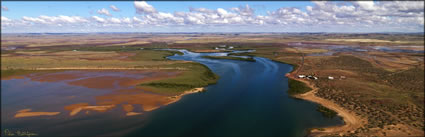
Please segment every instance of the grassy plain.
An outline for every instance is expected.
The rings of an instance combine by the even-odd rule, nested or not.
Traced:
[[[106,46],[101,47],[76,47],[72,48],[68,47],[63,47],[39,49],[34,50],[30,49],[24,49],[9,53],[2,53],[2,62],[1,73],[3,78],[34,73],[38,73],[55,72],[63,70],[109,70],[151,70],[177,72],[184,73],[173,78],[150,81],[147,83],[140,83],[140,86],[151,89],[153,92],[173,94],[180,93],[189,89],[199,87],[203,87],[209,84],[213,84],[219,78],[207,68],[201,64],[183,61],[174,61],[166,59],[166,57],[176,54],[183,54],[175,51],[156,50],[152,49],[147,46],[142,49],[138,47]]]
[[[345,135],[364,136],[383,136],[392,133],[397,135],[410,136],[419,136],[423,135],[424,125],[424,92],[424,70],[423,53],[389,52],[370,50],[361,52],[351,51],[339,51],[330,55],[304,56],[304,62],[301,55],[307,55],[313,53],[321,53],[329,51],[324,45],[356,46],[367,49],[377,46],[381,46],[393,48],[401,45],[406,47],[415,46],[423,46],[423,34],[317,34],[293,35],[286,37],[286,34],[279,35],[258,36],[256,37],[265,37],[274,38],[276,41],[266,41],[258,42],[246,41],[246,42],[226,40],[219,41],[216,39],[209,41],[218,44],[225,44],[229,46],[233,46],[237,49],[253,49],[257,51],[250,53],[239,53],[230,55],[253,56],[259,56],[268,58],[279,62],[283,62],[294,65],[295,69],[301,66],[300,70],[295,74],[314,74],[320,78],[316,81],[312,81],[319,89],[316,96],[329,100],[337,104],[343,108],[353,112],[363,119],[366,119],[366,123],[359,128],[354,129],[347,133],[328,133],[328,135],[337,135],[341,134]],[[198,45],[191,48],[197,49],[203,45],[210,48],[211,43],[201,43],[193,44],[197,42],[192,40],[189,44]],[[310,45],[299,48],[300,47],[289,43],[307,42]],[[328,76],[334,76],[334,80],[327,79]],[[290,85],[297,86],[296,82],[290,82]],[[288,91],[292,93],[294,89],[298,90],[298,88],[293,88]],[[247,40],[255,36],[246,36]],[[180,44],[174,44],[180,47],[185,47]],[[299,90],[303,93],[309,90]],[[329,41],[329,39],[339,39],[337,40]],[[282,39],[277,40],[280,36]]]

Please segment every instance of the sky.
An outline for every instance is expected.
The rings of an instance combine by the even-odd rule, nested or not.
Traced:
[[[397,32],[424,32],[424,1],[415,1],[400,2],[394,1],[383,1],[379,2],[369,1],[341,1],[337,2],[315,1],[275,1],[267,2],[251,1],[247,2],[239,1],[226,2],[222,1],[189,2],[169,1],[126,1],[122,2],[108,1],[97,2],[91,1],[32,2],[25,1],[11,2],[1,1],[1,33],[66,33],[105,32],[336,32],[340,33]]]

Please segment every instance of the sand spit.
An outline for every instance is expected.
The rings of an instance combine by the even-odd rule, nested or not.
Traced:
[[[122,106],[124,110],[124,111],[128,112],[126,114],[126,116],[131,116],[143,114],[144,113],[138,112],[133,112],[134,108],[132,104],[123,104]]]
[[[71,116],[75,116],[77,114],[81,111],[85,110],[89,111],[89,110],[101,112],[104,112],[115,107],[115,105],[111,105],[97,106],[88,106],[88,103],[78,103],[80,104],[76,104],[70,105],[65,107],[66,110],[70,110],[71,111],[69,115]]]
[[[128,112],[127,111],[126,116],[133,116],[142,114],[144,113],[138,112]]]
[[[172,101],[164,105],[166,105],[171,104],[180,100],[182,96],[189,94],[195,93],[199,92],[204,91],[204,87],[199,87],[201,88],[196,88],[186,91],[182,94],[174,96],[169,97]]]
[[[24,109],[19,111],[18,111],[16,115],[13,117],[17,118],[26,117],[43,116],[51,116],[60,114],[60,112],[31,112],[30,113],[31,109]]]

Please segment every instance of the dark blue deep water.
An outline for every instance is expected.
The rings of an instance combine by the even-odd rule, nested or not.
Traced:
[[[320,113],[316,111],[317,104],[307,101],[296,99],[289,97],[287,93],[288,87],[288,79],[284,75],[292,70],[292,66],[272,61],[265,58],[255,57],[256,62],[252,62],[232,60],[221,60],[207,59],[200,57],[205,55],[214,56],[223,56],[227,53],[195,53],[184,50],[180,50],[185,55],[177,55],[169,57],[169,59],[178,60],[185,60],[199,62],[209,67],[212,71],[220,76],[218,83],[207,87],[207,91],[195,94],[186,95],[178,102],[154,111],[146,122],[145,125],[133,131],[130,135],[159,136],[305,136],[308,128],[319,127],[342,124],[341,118],[337,117],[331,119],[325,117]]]
[[[200,57],[205,55],[216,56],[224,56],[228,53],[194,53],[184,50],[180,50],[186,54],[172,56],[168,59],[177,60],[187,60],[201,63],[209,67],[212,71],[221,77],[216,84],[206,87],[208,91],[183,96],[180,101],[137,116],[127,117],[123,116],[121,108],[117,107],[106,113],[92,113],[88,115],[79,115],[72,117],[67,116],[68,112],[63,110],[62,106],[82,102],[90,102],[96,96],[111,92],[107,90],[92,89],[79,86],[68,85],[64,83],[52,82],[47,83],[32,81],[28,78],[22,79],[2,80],[1,92],[2,120],[2,129],[29,131],[35,133],[39,136],[156,136],[286,136],[305,136],[309,128],[339,125],[343,123],[339,117],[331,118],[324,117],[320,112],[316,111],[317,104],[307,101],[292,98],[287,94],[288,86],[288,80],[284,75],[292,70],[292,66],[272,61],[265,58],[255,57],[256,62],[252,62],[232,60],[219,60],[207,59]],[[16,119],[12,117],[20,108],[33,108],[40,111],[53,111],[62,110],[60,115],[53,117],[20,118]],[[68,101],[67,95],[84,96],[83,100]]]

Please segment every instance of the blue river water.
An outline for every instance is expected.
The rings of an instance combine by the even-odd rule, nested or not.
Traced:
[[[174,60],[183,60],[199,62],[209,67],[212,71],[220,76],[218,83],[207,87],[207,91],[195,94],[186,95],[178,102],[154,111],[144,125],[130,133],[129,136],[135,135],[148,136],[264,136],[306,136],[308,128],[329,126],[342,124],[341,117],[328,118],[324,117],[320,112],[316,111],[317,104],[307,101],[296,99],[291,97],[287,94],[288,86],[288,79],[284,75],[292,70],[292,66],[272,61],[268,59],[259,57],[253,57],[257,62],[240,61],[236,60],[221,60],[201,58],[204,56],[225,56],[229,53],[195,53],[184,50],[178,50],[184,53],[184,55],[175,55],[168,58]]]
[[[292,70],[292,66],[272,61],[266,58],[254,57],[255,62],[232,60],[221,60],[202,58],[202,56],[227,56],[229,53],[195,53],[184,50],[178,50],[185,54],[167,57],[172,60],[184,60],[198,62],[204,64],[220,77],[217,83],[206,87],[207,91],[183,96],[179,101],[141,115],[129,117],[123,116],[123,111],[119,106],[105,113],[90,113],[90,115],[79,115],[72,117],[68,116],[68,111],[64,110],[62,106],[83,102],[95,104],[94,97],[112,92],[111,89],[95,89],[67,84],[63,82],[39,82],[26,78],[22,79],[2,80],[1,92],[2,120],[2,136],[5,130],[16,130],[27,131],[38,134],[37,136],[158,136],[288,136],[305,136],[309,128],[339,125],[344,124],[340,117],[328,118],[323,116],[320,112],[316,111],[317,104],[308,101],[292,98],[287,94],[288,86],[288,78],[284,75]],[[43,117],[13,118],[16,112],[24,108],[31,108],[37,111],[44,111],[51,112],[60,110],[61,114],[53,117]],[[71,102],[70,96],[76,96]]]

